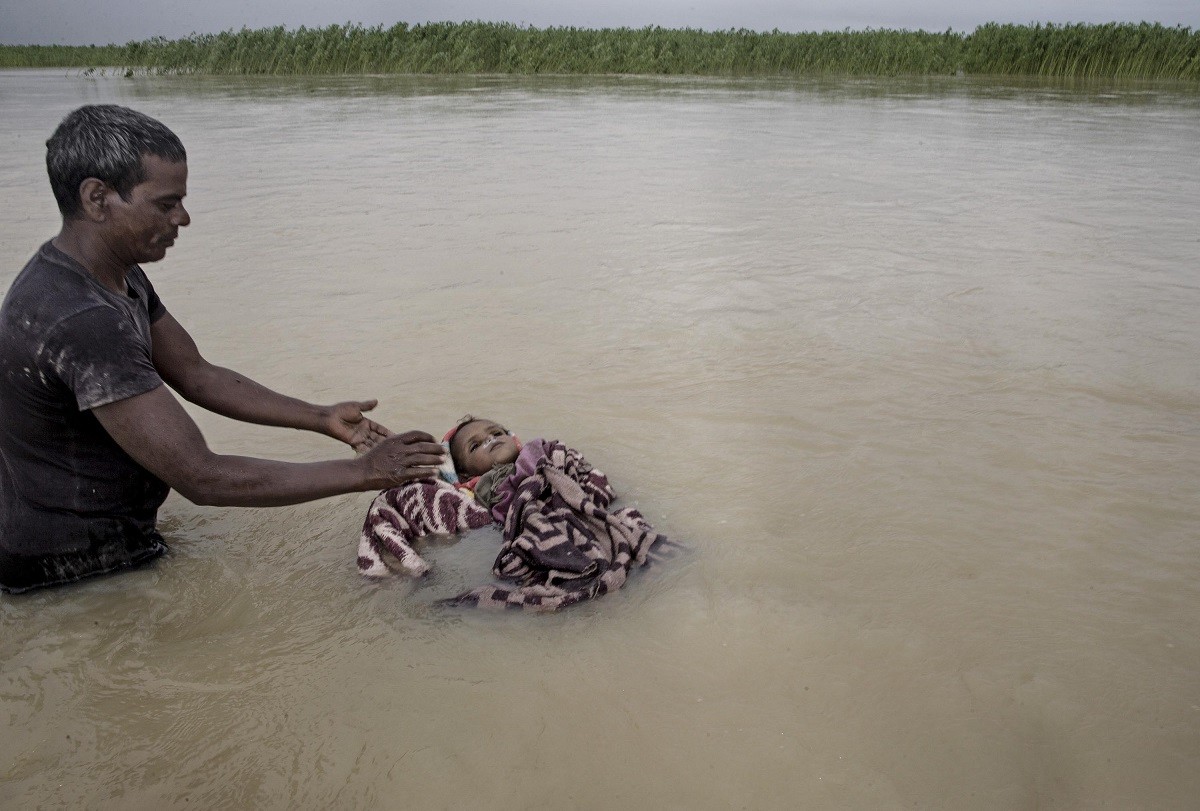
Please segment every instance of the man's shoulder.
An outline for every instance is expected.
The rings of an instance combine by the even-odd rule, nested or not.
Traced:
[[[31,326],[30,319],[37,319],[39,331],[47,331],[63,320],[95,307],[105,306],[105,300],[80,272],[66,264],[57,256],[50,243],[45,243],[15,277],[3,302],[4,320],[3,329],[9,329],[13,318],[20,316],[23,326]]]
[[[121,328],[119,313],[79,274],[48,257],[43,248],[22,270],[14,280],[0,307],[0,367],[28,369],[38,368],[49,374],[48,369],[62,364],[61,352],[69,347],[84,348],[91,352],[121,349],[111,339]]]

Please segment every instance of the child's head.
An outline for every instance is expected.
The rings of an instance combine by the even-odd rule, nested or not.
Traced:
[[[516,437],[501,425],[487,418],[475,418],[468,415],[448,435],[449,449],[457,474],[465,478],[481,475],[497,465],[515,461],[520,451],[520,447]]]

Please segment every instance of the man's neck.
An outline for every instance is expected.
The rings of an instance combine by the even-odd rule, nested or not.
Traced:
[[[65,221],[59,233],[52,241],[53,245],[73,259],[97,280],[100,284],[121,295],[127,294],[126,276],[129,267],[116,258],[105,244],[85,228],[81,228],[69,221]]]

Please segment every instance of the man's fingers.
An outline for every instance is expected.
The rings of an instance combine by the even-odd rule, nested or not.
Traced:
[[[422,465],[412,464],[400,466],[393,472],[393,476],[408,479],[434,479],[438,478],[437,465]]]
[[[420,466],[433,468],[435,469],[441,465],[443,461],[443,457],[439,455],[423,454],[418,455],[409,455],[404,461],[404,467],[415,467]]]
[[[440,464],[440,460],[446,455],[446,451],[440,443],[424,442],[412,444],[406,444],[407,451],[411,454],[422,454],[435,457],[439,460],[433,464]]]
[[[379,440],[376,444],[386,445],[390,453],[394,453],[399,457],[413,457],[417,455],[435,456],[439,461],[433,464],[439,464],[446,452],[443,446],[439,443],[424,441],[407,442],[403,436],[399,437],[394,436]]]
[[[357,403],[358,409],[362,412],[373,410],[378,404],[378,399],[372,399],[367,401],[362,401]]]
[[[400,435],[382,439],[371,443],[374,447],[370,449],[376,468],[381,474],[394,483],[436,478],[438,467],[444,462],[445,450],[441,444],[434,441],[430,435],[421,431],[410,431]],[[365,440],[361,445],[364,451],[370,447]]]
[[[432,468],[426,469],[409,469],[397,474],[393,478],[399,483],[404,483],[424,479],[436,478],[436,470]]]
[[[416,430],[412,430],[399,435],[399,441],[409,445],[414,445],[420,443],[427,443],[435,445],[441,449],[440,443],[437,443],[432,436],[425,432]]]

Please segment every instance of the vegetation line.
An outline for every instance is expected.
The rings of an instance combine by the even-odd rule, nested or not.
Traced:
[[[1200,30],[1147,23],[1001,25],[989,22],[970,33],[871,29],[860,31],[801,33],[648,28],[586,29],[569,27],[535,28],[503,23],[465,22],[367,27],[352,24],[290,30],[280,27],[193,35],[176,41],[159,38],[108,46],[0,46],[0,67],[66,67],[171,73],[292,75],[296,74],[477,73],[488,74],[624,74],[762,76],[825,74],[882,75],[994,74],[1092,78],[1143,78],[1200,80]]]

